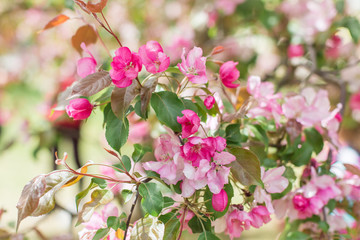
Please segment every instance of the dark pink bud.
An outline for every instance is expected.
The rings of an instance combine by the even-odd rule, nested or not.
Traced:
[[[182,136],[183,138],[187,138],[193,134],[197,132],[200,125],[200,119],[196,113],[191,110],[186,109],[182,111],[183,117],[177,117],[177,121],[182,127]]]
[[[78,98],[80,99],[76,99],[70,100],[69,105],[66,106],[66,110],[67,114],[75,120],[82,120],[88,118],[91,114],[93,107],[93,106],[88,100],[83,98]]]
[[[224,85],[229,88],[235,88],[239,86],[239,84],[234,84],[233,82],[237,80],[239,78],[240,74],[241,73],[237,70],[236,65],[238,64],[237,62],[229,61],[221,65],[219,72],[220,78]]]
[[[211,109],[213,106],[215,102],[215,98],[214,97],[210,95],[211,96],[209,96],[204,100],[204,104],[207,109]]]
[[[212,205],[215,211],[220,211],[218,212],[224,211],[228,203],[228,197],[226,192],[223,188],[218,194],[213,194],[212,201]]]
[[[292,201],[293,203],[294,208],[299,211],[301,212],[306,210],[310,205],[310,203],[309,199],[305,198],[302,194],[298,194],[294,196]]]
[[[304,55],[304,50],[302,45],[298,44],[293,44],[289,46],[287,52],[289,58],[300,57]]]

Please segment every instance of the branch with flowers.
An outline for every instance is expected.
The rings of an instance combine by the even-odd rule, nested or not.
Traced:
[[[181,55],[181,62],[172,66],[170,59],[159,42],[152,40],[143,45],[135,52],[123,45],[111,28],[102,12],[107,0],[95,5],[76,0],[77,4],[115,38],[119,45],[108,67],[104,64],[97,68],[98,62],[83,41],[79,46],[88,56],[77,61],[77,72],[81,79],[77,80],[62,93],[57,108],[64,108],[69,116],[75,120],[84,120],[90,117],[97,107],[104,114],[105,137],[111,149],[104,149],[119,161],[115,164],[88,162],[79,169],[73,169],[67,163],[67,154],[61,160],[57,157],[56,164],[65,168],[33,178],[24,188],[18,203],[18,228],[21,221],[28,216],[38,216],[49,213],[55,206],[55,194],[63,188],[76,184],[84,177],[91,178],[88,187],[79,192],[75,198],[78,211],[77,225],[84,226],[79,233],[79,239],[181,239],[184,230],[199,234],[197,239],[218,239],[217,234],[224,233],[232,239],[240,237],[243,231],[253,228],[260,228],[274,217],[285,220],[286,225],[279,239],[348,239],[357,234],[356,223],[357,214],[354,209],[360,201],[353,192],[359,189],[360,169],[347,163],[347,177],[337,175],[334,166],[336,162],[335,153],[340,145],[338,132],[342,119],[341,112],[345,102],[331,106],[327,91],[310,86],[307,81],[314,74],[332,82],[338,72],[329,73],[318,69],[316,56],[310,46],[306,65],[312,73],[304,82],[304,87],[298,92],[284,93],[275,89],[275,84],[252,75],[248,77],[245,88],[240,85],[238,63],[231,60],[224,62],[216,57],[226,49],[218,45],[207,55],[201,47],[194,47],[188,51],[184,49]],[[154,131],[160,132],[151,146],[135,144],[131,157],[121,151],[128,140],[130,127],[129,119],[135,117],[141,122],[147,122]],[[304,56],[304,50],[301,45],[289,45],[287,54],[289,59]],[[129,212],[119,211],[111,201],[117,196],[125,202],[133,201]],[[142,216],[138,219],[132,219],[137,203],[141,204]],[[289,5],[283,4],[284,14],[292,15]],[[103,173],[89,172],[95,167],[101,167]],[[101,214],[95,211],[98,206],[104,207]],[[352,217],[351,221],[341,221],[345,216]],[[84,198],[89,195],[91,200],[84,203]]]

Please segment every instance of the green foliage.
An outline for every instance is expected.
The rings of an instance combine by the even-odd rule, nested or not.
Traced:
[[[172,219],[166,222],[165,224],[165,228],[164,239],[175,240],[176,240],[179,233],[180,227],[180,221],[176,218],[172,218]]]
[[[112,165],[122,170],[129,172],[131,170],[131,166],[132,166],[130,158],[126,155],[123,155],[121,158],[122,163],[119,163]]]
[[[201,233],[205,231],[211,231],[211,221],[207,218],[205,216],[201,217],[204,219],[201,219],[196,216],[194,216],[188,223],[188,224],[191,229],[193,233]]]
[[[312,147],[315,153],[318,154],[322,151],[324,145],[322,136],[321,135],[315,128],[308,128],[304,130],[306,138],[306,140]]]
[[[141,161],[141,160],[143,157],[147,152],[151,152],[153,150],[149,147],[143,146],[139,144],[134,144],[133,147],[134,145],[134,150],[132,156],[132,158],[135,163]]]
[[[198,239],[199,240],[220,240],[217,236],[212,233],[212,232],[207,231],[202,233],[201,233]]]
[[[147,183],[144,183],[140,184],[138,190],[140,194],[143,198],[141,201],[141,204],[144,210],[151,215],[156,217],[159,215],[163,208],[164,204],[164,200],[161,192],[156,183],[152,183],[151,182]]]

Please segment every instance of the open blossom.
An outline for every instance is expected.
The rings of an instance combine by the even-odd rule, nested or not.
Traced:
[[[225,233],[229,235],[231,239],[235,238],[239,238],[244,230],[246,230],[250,229],[250,223],[251,225],[250,217],[247,212],[238,210],[237,208],[230,213],[226,215],[226,228]]]
[[[274,211],[271,201],[271,196],[267,193],[279,193],[285,190],[289,183],[287,178],[286,178],[281,175],[285,172],[285,168],[286,167],[282,166],[281,167],[270,169],[265,172],[265,168],[261,167],[261,178],[264,184],[264,189],[263,189],[259,186],[256,187],[254,194],[254,199],[259,203],[263,203],[263,201],[266,205],[266,206],[270,213],[273,213]]]
[[[93,239],[98,229],[107,227],[107,221],[108,217],[113,216],[117,217],[119,215],[117,207],[114,204],[110,203],[106,205],[105,205],[101,212],[101,214],[97,212],[93,214],[88,222],[83,223],[84,227],[85,228],[78,233],[79,237],[80,240],[88,240]],[[116,231],[115,230],[111,228],[109,232],[109,235],[105,238],[108,240],[116,240],[121,239],[116,235],[118,235]]]
[[[148,41],[147,43],[139,48],[139,53],[142,63],[145,67],[147,71],[153,74],[154,74],[165,71],[169,66],[170,64],[170,58],[164,53],[163,49],[160,44],[156,41]]]
[[[294,209],[296,209],[298,213],[298,218],[301,219],[305,219],[312,216],[314,214],[320,214],[322,209],[324,205],[321,200],[317,197],[306,198],[301,194],[297,194],[293,197],[292,201]]]
[[[228,61],[221,65],[219,72],[220,78],[222,82],[226,87],[231,88],[235,88],[241,85],[239,84],[234,84],[233,82],[239,79],[240,73],[237,69],[236,66],[238,64],[236,61],[236,63],[232,61]]]
[[[256,99],[257,104],[248,111],[248,116],[251,117],[263,116],[269,119],[274,119],[279,124],[282,113],[282,110],[280,105],[277,100],[281,98],[281,94],[279,93],[275,94],[274,84],[269,82],[261,82],[260,77],[256,76],[249,76],[247,84],[247,89],[248,93],[252,95]]]
[[[194,111],[186,109],[182,111],[182,115],[183,114],[185,115],[181,117],[177,116],[177,121],[182,127],[182,138],[186,138],[197,132],[200,125],[200,119],[197,114]]]
[[[77,61],[77,73],[80,77],[84,78],[87,76],[96,72],[96,68],[97,62],[94,57],[91,53],[86,46],[86,45],[83,41],[80,46],[83,50],[91,56],[82,58]]]
[[[256,228],[260,228],[263,224],[265,224],[271,221],[270,213],[266,207],[261,205],[253,208],[249,213],[250,219],[250,225]]]
[[[208,81],[206,74],[206,57],[202,57],[203,53],[202,49],[198,47],[195,47],[189,51],[186,58],[185,57],[185,49],[184,49],[181,57],[182,61],[182,62],[177,65],[182,73],[189,79],[192,83],[199,84],[207,83]]]
[[[215,211],[224,211],[228,203],[228,196],[225,190],[223,189],[217,194],[213,194],[212,201],[212,205]]]
[[[80,98],[76,99],[70,100],[69,105],[66,106],[66,110],[67,114],[75,120],[82,120],[88,118],[91,114],[93,107],[93,106],[87,99],[83,98]]]
[[[110,70],[110,74],[113,84],[120,88],[124,88],[130,86],[132,82],[138,75],[142,68],[141,60],[138,54],[132,52],[126,47],[121,47],[115,51],[115,56],[111,64],[112,69]]]

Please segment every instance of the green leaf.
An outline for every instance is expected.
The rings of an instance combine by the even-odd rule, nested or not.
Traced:
[[[330,199],[326,206],[327,206],[328,210],[329,208],[329,213],[331,213],[335,208],[337,203],[335,199]]]
[[[175,132],[181,132],[181,125],[177,121],[177,116],[182,116],[181,111],[185,109],[185,107],[183,103],[178,97],[175,93],[164,91],[162,92],[157,92],[152,94],[151,101],[151,105],[155,112],[157,117],[161,123],[171,128]]]
[[[205,218],[205,220],[203,220],[195,216],[188,222],[188,225],[191,229],[193,233],[201,233],[205,231],[211,231],[211,221],[209,219]]]
[[[159,219],[160,220],[165,224],[169,221],[173,219],[173,218],[177,218],[175,213],[173,212],[169,212],[169,213],[159,216],[158,220]]]
[[[240,125],[241,124],[231,124],[226,127],[225,132],[226,133],[225,138],[228,145],[240,145],[241,143]]]
[[[248,125],[248,127],[255,136],[255,138],[264,143],[266,147],[269,145],[269,140],[264,129],[259,125]]]
[[[100,240],[106,237],[108,234],[110,230],[110,228],[102,228],[98,229],[95,235],[92,239],[93,240]]]
[[[198,108],[197,107],[195,103],[188,99],[182,98],[179,99],[183,102],[183,104],[185,109],[188,109],[193,111],[197,113]]]
[[[228,202],[226,207],[223,212],[219,212],[213,209],[212,202],[213,193],[212,193],[207,186],[204,197],[205,203],[205,205],[207,209],[207,211],[212,213],[210,217],[219,218],[225,215],[228,210],[229,206],[230,206],[231,200],[234,195],[234,193],[233,188],[231,184],[227,184],[225,185],[224,186],[224,190],[226,191],[228,198]]]
[[[134,151],[132,155],[132,158],[135,163],[140,161],[147,152],[151,152],[153,150],[149,147],[143,146],[139,144],[134,144]]]
[[[121,196],[123,197],[124,203],[128,202],[132,197],[133,196],[133,192],[131,190],[125,189],[121,191]]]
[[[109,218],[108,216],[107,223],[107,227],[110,228],[114,229],[116,231],[120,226],[120,218],[115,216],[110,216]]]
[[[202,122],[206,122],[207,118],[207,110],[204,104],[204,103],[199,96],[195,96],[194,98],[196,102],[195,104],[197,107],[197,112]]]
[[[166,197],[162,198],[164,199],[164,208],[172,206],[175,202],[172,198],[164,196]]]
[[[217,236],[212,233],[212,232],[207,231],[202,233],[201,233],[198,239],[199,240],[220,240]]]
[[[291,162],[296,166],[300,166],[307,165],[309,162],[310,161],[313,150],[312,146],[307,142],[303,142],[301,148],[297,148],[291,159]]]
[[[178,74],[182,74],[182,73],[177,66],[173,67],[169,67],[165,72],[174,73]]]
[[[180,227],[180,222],[177,218],[173,218],[165,223],[165,229],[164,238],[162,239],[171,240],[176,240]]]
[[[130,158],[126,155],[123,155],[121,158],[122,163],[119,163],[112,165],[122,170],[129,172],[131,170],[131,166],[132,166]],[[125,165],[125,170],[124,168]]]
[[[324,145],[323,138],[319,132],[314,128],[308,128],[304,130],[306,138],[306,141],[311,145],[317,155],[318,154],[322,151]]]
[[[358,43],[358,42],[360,38],[360,24],[357,18],[353,17],[345,17],[343,20],[343,25],[347,28],[348,28],[352,37],[354,43]]]
[[[260,161],[254,153],[249,150],[243,148],[237,147],[228,147],[229,152],[235,156],[237,160],[230,164],[232,176],[244,186],[249,186],[254,184],[259,185],[263,185],[261,180]]]
[[[88,194],[90,190],[97,186],[97,184],[92,181],[91,181],[88,187],[84,190],[78,193],[75,198],[76,204],[76,209],[78,212],[78,207],[80,203],[81,200]]]
[[[293,232],[291,232],[286,236],[286,240],[306,240],[310,239],[310,236],[304,233],[297,231]]]
[[[159,215],[163,208],[164,202],[162,194],[157,185],[157,184],[149,182],[150,183],[144,183],[140,184],[138,190],[140,194],[143,198],[141,202],[143,209],[151,215],[156,217]]]
[[[320,221],[318,224],[319,228],[323,230],[325,232],[327,232],[329,229],[329,224],[325,221]]]
[[[91,181],[96,184],[102,189],[105,189],[107,187],[107,183],[106,180],[98,178],[92,178]]]
[[[111,109],[107,109],[106,122],[105,136],[109,145],[115,150],[119,152],[121,147],[125,144],[128,138],[129,132],[129,123],[126,117],[122,120],[118,119],[114,114]]]

